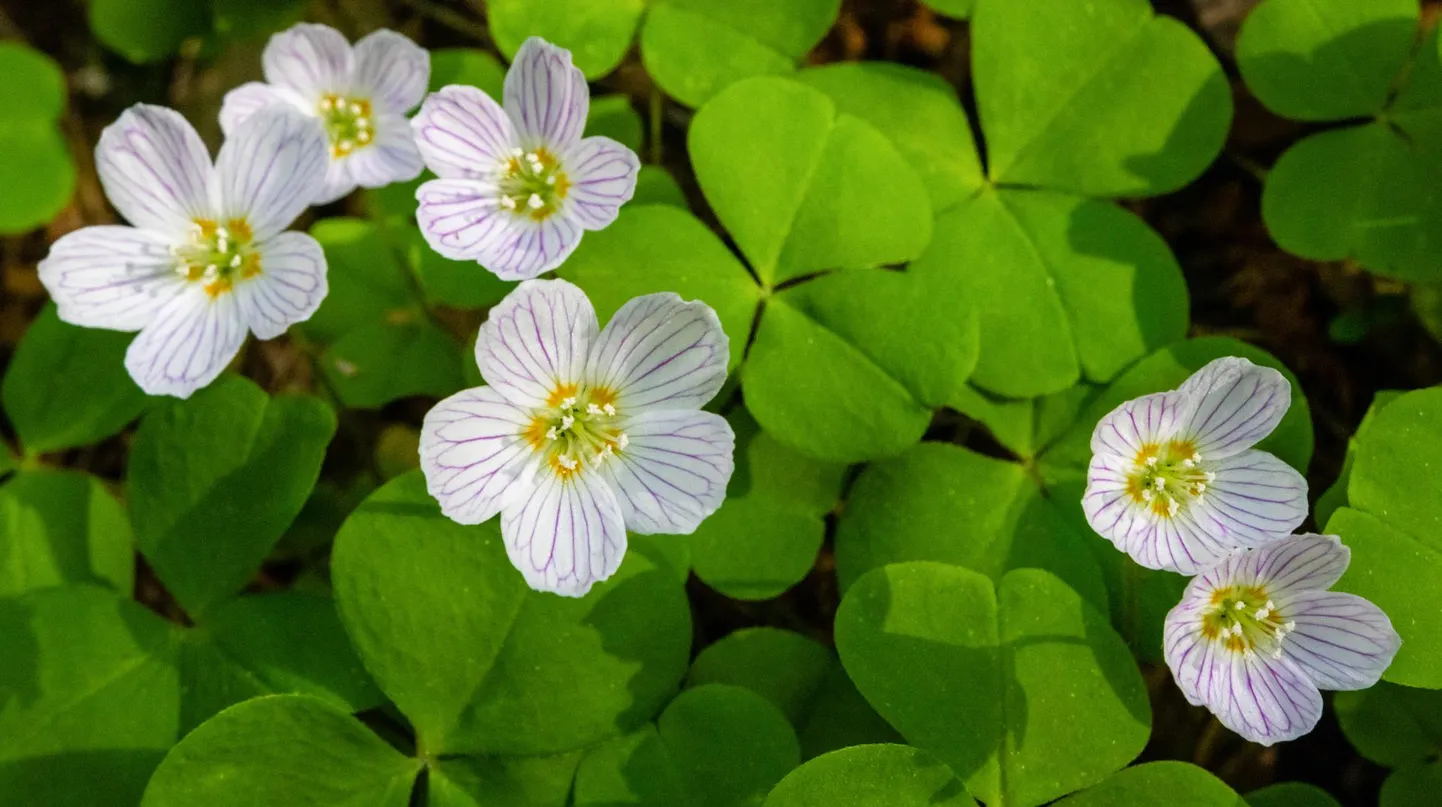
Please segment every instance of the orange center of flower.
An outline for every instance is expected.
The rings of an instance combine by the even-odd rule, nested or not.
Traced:
[[[260,256],[253,246],[253,232],[244,218],[234,218],[223,223],[208,219],[197,219],[193,225],[190,239],[173,250],[179,261],[178,270],[188,281],[205,283],[205,291],[213,298],[231,290],[237,280],[246,280],[261,274]]]
[[[1189,504],[1201,501],[1209,483],[1215,479],[1215,475],[1202,467],[1202,459],[1191,442],[1186,440],[1172,440],[1162,444],[1148,443],[1141,448],[1135,457],[1132,471],[1127,475],[1127,494],[1135,504],[1147,507],[1158,516],[1166,518],[1173,517]]]
[[[620,428],[620,415],[615,405],[616,395],[604,387],[579,387],[575,384],[560,384],[551,392],[544,407],[535,411],[522,436],[532,449],[543,454],[548,467],[560,477],[567,478],[588,466],[597,466],[628,447],[628,437]]]
[[[1262,585],[1230,585],[1213,590],[1207,607],[1201,614],[1201,633],[1209,640],[1221,643],[1226,650],[1245,655],[1262,652],[1280,656],[1282,640],[1295,628],[1295,622],[1286,619]]]
[[[569,192],[571,185],[557,158],[545,147],[529,151],[515,148],[502,167],[499,183],[501,193],[500,204],[517,215],[526,216],[536,221],[543,221],[557,211]]]

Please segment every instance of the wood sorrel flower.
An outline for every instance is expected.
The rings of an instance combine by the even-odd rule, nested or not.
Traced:
[[[283,231],[308,206],[311,192],[326,172],[327,150],[324,131],[312,120],[282,106],[261,112],[238,128],[222,147],[214,165],[196,132],[180,114],[162,107],[136,105],[104,130],[96,150],[97,171],[111,203],[133,226],[89,226],[60,238],[39,266],[39,277],[57,304],[60,318],[72,324],[140,333],[127,350],[125,364],[137,384],[149,394],[185,397],[211,382],[237,354],[249,330],[266,340],[314,313],[327,292],[325,255],[311,235]]]
[[[478,336],[475,355],[486,386],[463,391],[439,403],[424,419],[420,444],[421,465],[430,491],[448,517],[462,524],[478,524],[500,513],[503,538],[509,557],[533,588],[578,597],[616,571],[626,548],[626,532],[688,534],[721,505],[733,467],[734,432],[722,417],[698,409],[716,394],[725,380],[729,342],[712,308],[668,293],[646,295],[625,303],[599,334],[596,313],[582,290],[563,280],[533,280],[523,283],[491,311]]]
[[[1190,582],[1179,604],[1165,618],[1164,653],[1176,681],[1190,703],[1208,707],[1226,727],[1251,741],[1267,745],[1304,735],[1315,726],[1323,709],[1319,689],[1356,690],[1373,686],[1394,658],[1401,641],[1386,615],[1374,604],[1356,595],[1328,591],[1349,565],[1350,553],[1337,537],[1306,534],[1283,538],[1258,549],[1238,551]]]
[[[1270,454],[1250,448],[1272,432],[1290,406],[1290,385],[1280,373],[1239,358],[1222,358],[1208,364],[1173,391],[1149,395],[1124,403],[1099,421],[1091,440],[1093,455],[1082,505],[1092,528],[1145,567],[1194,574],[1211,566],[1237,547],[1252,547],[1291,532],[1307,514],[1307,483],[1299,473]]]
[[[572,65],[570,52],[533,37],[523,43],[505,79],[504,108],[476,87],[449,86],[428,97],[412,124],[425,163],[439,178],[418,188],[418,222],[427,241],[439,253],[455,260],[474,260],[504,280],[528,279],[559,266],[577,246],[584,231],[607,228],[634,191],[640,161],[630,149],[604,136],[581,138],[589,109],[589,91],[582,73]]]
[[[425,96],[430,74],[429,53],[399,33],[379,29],[358,41],[353,48],[339,32],[325,25],[299,24],[270,38],[261,58],[266,83],[249,82],[226,93],[219,118],[227,136],[254,112],[277,103],[291,106],[322,122],[330,142],[329,168],[323,183],[316,184],[311,204],[324,204],[345,196],[357,187],[376,188],[418,177],[424,167],[405,116]]]

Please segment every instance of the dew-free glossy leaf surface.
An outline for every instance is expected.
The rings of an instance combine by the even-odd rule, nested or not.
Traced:
[[[28,591],[69,583],[104,583],[126,597],[134,585],[135,556],[127,513],[98,480],[80,472],[36,470],[21,472],[0,487],[0,596],[14,596]]]
[[[803,579],[812,568],[825,533],[824,517],[839,501],[845,466],[816,461],[783,445],[759,428],[742,408],[729,417],[737,436],[736,467],[721,508],[703,522],[689,538],[693,569],[701,581],[732,598],[754,600],[774,598]]]
[[[493,0],[486,6],[490,31],[502,53],[511,59],[528,37],[537,36],[572,52],[574,63],[588,79],[596,79],[612,71],[625,56],[647,4],[644,0],[551,0],[542,4],[531,0]]]
[[[1082,377],[1103,383],[1145,353],[1185,336],[1188,319],[1187,290],[1180,270],[1166,243],[1139,218],[1111,204],[1061,194],[1003,189],[974,196],[938,219],[932,245],[912,269],[955,277],[963,300],[980,313],[981,348],[973,382],[993,392],[1011,397],[1032,397],[1066,389]]]
[[[228,709],[190,733],[168,753],[146,789],[142,807],[177,807],[200,804],[222,807],[259,804],[307,804],[346,807],[406,807],[421,762],[403,756],[348,713],[327,702],[306,696],[284,695],[254,699]]]
[[[640,152],[643,138],[643,123],[627,95],[605,95],[591,98],[588,118],[584,132],[584,136],[606,136],[624,145],[633,151]]]
[[[1266,0],[1249,13],[1237,39],[1237,63],[1251,93],[1277,114],[1298,120],[1323,121],[1373,115],[1381,110],[1408,57],[1417,30],[1418,3],[1414,0]]]
[[[1164,761],[1143,764],[1120,771],[1096,786],[1064,799],[1057,804],[1066,807],[1168,807],[1179,804],[1198,807],[1247,807],[1247,803],[1223,782],[1201,767],[1176,761]]]
[[[402,323],[377,322],[361,326],[347,333],[329,347],[321,357],[321,367],[343,403],[350,408],[376,408],[403,397],[425,395],[440,398],[459,390],[463,386],[461,345],[430,322],[421,320]]]
[[[1353,259],[1371,271],[1414,281],[1436,281],[1441,277],[1439,258],[1442,254],[1442,163],[1402,138],[1385,123],[1374,123],[1332,130],[1309,136],[1286,151],[1269,172],[1263,195],[1262,213],[1270,235],[1288,252],[1314,260]]]
[[[175,740],[180,725],[179,678],[171,628],[155,614],[104,589],[87,585],[43,590],[18,598],[0,600],[0,632],[6,637],[6,651],[0,654],[0,793],[20,804],[54,807],[82,804],[98,807],[134,807],[150,774]]]
[[[1180,188],[1200,173],[1218,154],[1228,130],[1232,110],[1229,86],[1219,64],[1196,34],[1174,18],[1154,15],[1148,0],[1099,0],[1083,3],[1057,3],[1046,0],[977,0],[972,22],[973,68],[991,178],[997,182],[1065,190],[1092,196],[1131,196],[1156,194]]]
[[[490,52],[471,48],[440,48],[430,50],[430,60],[431,68],[429,90],[433,92],[449,85],[476,86],[494,99],[501,100],[506,69]]]
[[[976,803],[967,793],[962,784],[943,763],[921,750],[902,745],[864,745],[831,752],[808,762],[788,775],[766,798],[764,807],[929,807],[973,807]]]
[[[800,71],[796,79],[827,94],[840,112],[861,118],[888,138],[922,178],[929,192],[934,210],[941,212],[976,190],[985,182],[970,124],[953,87],[937,75],[909,67],[885,62],[841,63]]]
[[[794,726],[802,725],[810,712],[813,700],[824,679],[837,662],[832,652],[822,645],[795,632],[765,627],[743,629],[730,634],[708,646],[697,656],[688,675],[687,685],[693,687],[713,683],[741,686],[757,692],[782,710]]]
[[[1334,704],[1339,722],[1350,743],[1367,759],[1387,767],[1398,768],[1442,756],[1442,691],[1419,689],[1383,682],[1366,690],[1336,693]]]
[[[1247,807],[1341,807],[1340,802],[1318,786],[1301,782],[1279,782],[1247,793],[1245,800]]]
[[[83,328],[60,321],[53,306],[47,306],[29,327],[15,351],[5,375],[0,398],[26,452],[41,453],[95,443],[114,434],[139,415],[149,400],[125,371],[124,356],[133,334]]]
[[[300,328],[309,337],[325,343],[333,342],[358,327],[378,322],[414,304],[414,295],[394,246],[377,224],[362,219],[344,218],[327,218],[315,223],[309,231],[324,248],[327,260],[328,293],[323,303]],[[414,199],[412,194],[407,212],[414,213]]]
[[[1433,799],[1442,787],[1442,762],[1434,761],[1430,763],[1414,765],[1398,770],[1384,782],[1379,799],[1379,807],[1409,807],[1413,805],[1424,804]]]
[[[67,146],[56,125],[66,103],[66,81],[59,67],[51,58],[32,48],[15,43],[0,43],[0,74],[6,77],[6,86],[0,93],[0,155],[0,186],[8,189],[0,197],[0,233],[23,233],[48,221],[67,203],[75,182],[75,171]]]
[[[342,620],[364,663],[384,691],[417,728],[420,745],[434,753],[547,754],[576,748],[635,728],[654,714],[683,676],[690,641],[690,620],[680,579],[654,565],[641,551],[630,552],[617,575],[578,601],[530,591],[505,555],[496,520],[480,526],[460,526],[441,515],[417,471],[396,478],[369,497],[342,527],[333,552],[333,577]]]
[[[243,587],[299,511],[316,482],[325,450],[336,428],[336,414],[318,398],[286,394],[273,399],[248,379],[226,375],[188,400],[168,401],[151,409],[138,430],[127,468],[132,523],[138,546],[168,589],[192,617]]]
[[[210,23],[210,4],[183,0],[96,0],[89,5],[90,26],[99,40],[132,62],[141,63],[157,61],[174,53],[185,39],[205,33]]]
[[[844,113],[822,92],[781,78],[755,78],[733,85],[697,112],[688,135],[689,149],[702,191],[761,280],[769,286],[817,271],[898,263],[917,257],[931,238],[931,205],[922,180],[885,136],[860,119]]]
[[[682,692],[662,713],[656,725],[597,747],[583,759],[576,778],[575,803],[579,807],[660,807],[682,803],[699,807],[741,807],[760,804],[762,798],[784,775],[799,764],[799,749],[794,731],[776,706],[750,690],[722,684],[709,684]]]
[[[721,4],[706,0],[654,0],[641,34],[641,50],[646,69],[664,91],[688,106],[698,107],[731,84],[752,76],[791,72],[799,59],[823,37],[837,16],[840,0],[790,0],[782,4],[763,0],[731,0]]]
[[[631,204],[623,207],[620,216],[609,228],[588,234],[558,274],[580,286],[592,301],[603,324],[623,305],[635,296],[672,291],[687,300],[702,300],[714,309],[729,340],[732,367],[739,364],[759,301],[759,289],[743,265],[701,221],[682,209],[666,205]]]
[[[977,572],[934,562],[909,562],[873,570],[853,584],[836,615],[836,642],[845,668],[867,699],[914,745],[940,757],[985,803],[1032,807],[1099,781],[1131,760],[1146,745],[1151,713],[1142,679],[1122,639],[1113,632],[1105,617],[1051,573],[1033,569],[1014,570],[1003,577],[999,587]]]
[[[428,774],[428,807],[565,807],[582,752],[576,751],[552,756],[528,757],[492,757],[458,756],[441,760],[430,767]]]
[[[1106,610],[1107,597],[1100,571],[1090,551],[1087,535],[1075,533],[1020,464],[993,459],[951,444],[926,442],[891,460],[870,465],[853,484],[835,536],[838,580],[843,592],[868,571],[895,562],[930,560],[961,566],[980,573],[999,583],[1008,571],[1019,568],[1041,568],[1057,575],[1099,611]]]

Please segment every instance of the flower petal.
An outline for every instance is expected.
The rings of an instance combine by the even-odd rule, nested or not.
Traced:
[[[1162,392],[1143,396],[1120,405],[1100,420],[1094,430],[1091,440],[1091,448],[1094,455],[1105,453],[1131,461],[1144,446],[1159,444],[1172,438],[1184,413],[1182,401],[1176,392]]]
[[[304,101],[292,91],[259,82],[248,82],[227,92],[224,98],[220,115],[220,123],[223,131],[227,136],[233,133],[244,120],[259,111],[274,104],[287,104],[305,112],[312,112],[314,108],[307,108]]]
[[[1222,703],[1206,703],[1222,724],[1244,738],[1265,746],[1298,738],[1310,732],[1320,719],[1323,705],[1318,687],[1288,659],[1253,653],[1249,655],[1236,655],[1231,668],[1230,686]]]
[[[203,143],[193,128],[178,112],[162,107],[140,104],[128,109],[103,132],[96,149],[96,168],[110,202],[132,225],[178,239],[188,236],[195,221],[212,216],[214,206],[210,193],[211,160]]]
[[[584,231],[579,221],[564,214],[552,215],[538,222],[525,215],[518,215],[511,211],[505,211],[510,219],[499,237],[485,241],[475,259],[502,280],[523,280],[532,278],[558,267],[567,259],[579,244]]]
[[[421,102],[426,92],[430,76],[429,52],[398,32],[383,29],[374,32],[357,41],[354,47],[354,72],[351,85],[352,93],[367,98],[380,113],[404,114]]]
[[[158,234],[123,226],[93,226],[74,231],[62,237],[53,244],[49,254],[38,266],[39,278],[57,304],[60,319],[76,325],[125,331],[139,330],[155,318],[157,312],[185,288],[185,281],[177,270],[177,262],[169,241]]]
[[[325,177],[330,159],[330,150],[325,132],[319,121],[288,107],[276,105],[257,112],[240,125],[222,146],[217,161],[223,219],[247,219],[255,239],[264,240],[284,230],[310,205]]]
[[[1223,541],[1199,525],[1190,509],[1185,509],[1172,516],[1158,515],[1148,507],[1137,507],[1128,531],[1117,537],[1104,535],[1134,560],[1147,568],[1177,572],[1186,575],[1194,575],[1213,567],[1237,548],[1230,543]]]
[[[453,260],[476,260],[489,244],[506,236],[515,224],[513,215],[499,206],[499,190],[489,181],[470,179],[438,179],[426,182],[417,189],[417,221],[427,243],[438,253]]]
[[[416,141],[426,165],[440,178],[492,179],[503,169],[513,150],[519,146],[518,135],[503,109],[485,93],[474,87],[452,85],[428,96],[411,122]]]
[[[657,411],[626,419],[621,425],[628,439],[627,447],[599,466],[602,474],[616,491],[627,530],[643,534],[690,534],[723,503],[734,465],[734,433],[724,418],[706,411]]]
[[[1308,591],[1323,591],[1336,584],[1350,563],[1350,550],[1334,535],[1299,534],[1279,539],[1251,552],[1241,555],[1232,562],[1231,574],[1247,582],[1263,583],[1274,596],[1285,597]]]
[[[252,332],[262,339],[272,339],[284,333],[290,325],[307,320],[320,305],[328,290],[326,257],[319,243],[307,233],[285,232],[259,245],[260,275],[237,282],[234,288],[243,318]]]
[[[148,394],[186,398],[215,379],[235,356],[244,342],[247,331],[236,294],[222,293],[212,298],[202,283],[192,283],[158,312],[156,319],[145,327],[127,349],[125,364],[132,378]]]
[[[419,451],[421,468],[426,478],[428,491],[439,503],[445,516],[461,524],[478,524],[490,519],[512,501],[530,493],[534,483],[532,474],[523,473],[534,454],[522,436],[531,419],[527,412],[512,405],[491,387],[478,387],[460,392],[441,401],[426,414],[421,431]]]
[[[1287,597],[1279,607],[1280,612],[1296,626],[1283,640],[1283,652],[1321,688],[1331,690],[1360,690],[1376,684],[1393,659],[1402,642],[1387,616],[1379,607],[1362,597],[1342,592],[1310,591]]]
[[[305,101],[314,107],[324,94],[345,92],[349,87],[353,61],[352,49],[344,36],[334,29],[324,25],[301,23],[271,37],[262,54],[262,69],[267,82],[295,91]]]
[[[1308,512],[1307,481],[1298,472],[1271,454],[1254,450],[1247,450],[1206,466],[1217,475],[1202,497],[1188,505],[1194,510],[1193,519],[1201,529],[1221,543],[1235,548],[1252,547],[1289,534],[1306,518]]]
[[[481,326],[475,348],[478,366],[484,379],[507,400],[519,407],[542,407],[563,385],[578,385],[588,352],[597,332],[597,321],[593,305],[579,288],[564,280],[539,280],[522,283],[490,311],[487,321]]]
[[[1192,375],[1176,392],[1186,401],[1189,412],[1181,430],[1205,459],[1214,460],[1233,455],[1253,446],[1272,432],[1290,407],[1290,383],[1276,370],[1255,365],[1245,359],[1228,357],[1214,360]]]
[[[1206,594],[1198,598],[1194,584],[1189,586],[1180,603],[1169,612],[1164,621],[1163,645],[1164,657],[1178,687],[1191,705],[1207,705],[1225,703],[1232,675],[1231,667],[1241,657],[1225,648],[1224,644],[1207,639],[1201,631],[1201,612],[1206,606]]]
[[[583,132],[589,109],[589,90],[583,74],[573,65],[570,52],[536,37],[530,37],[523,43],[506,75],[504,86],[504,108],[519,132],[523,148],[548,147],[563,153],[579,140]]]
[[[609,226],[617,217],[621,205],[630,200],[634,192],[640,165],[637,155],[625,146],[609,138],[594,135],[584,139],[561,160],[570,186],[566,199],[566,212],[577,219],[586,230],[598,230]]]
[[[424,169],[424,164],[408,121],[401,114],[381,113],[374,116],[375,138],[369,145],[359,148],[343,160],[355,185],[364,188],[380,188],[396,182],[410,181],[418,177]]]
[[[616,394],[616,405],[625,415],[644,409],[698,409],[716,395],[726,379],[729,353],[728,339],[714,311],[702,301],[685,302],[675,293],[665,292],[633,298],[620,308],[604,328],[586,364],[586,378],[590,383],[607,388]]]
[[[546,470],[539,472],[536,486],[523,498],[515,499],[502,512],[502,536],[510,559],[533,589],[576,598],[585,595],[594,583],[609,578],[619,566],[626,549],[627,540],[620,507],[610,487],[594,474],[580,473],[564,479]]]

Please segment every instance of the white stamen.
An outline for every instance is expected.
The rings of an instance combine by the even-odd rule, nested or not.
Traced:
[[[561,431],[565,431],[571,428],[574,423],[574,417],[567,415],[562,418],[560,429]]]
[[[1164,491],[1166,484],[1165,480],[1161,477],[1157,477],[1154,481],[1154,488],[1158,491]]]
[[[1209,483],[1214,483],[1217,475],[1213,472],[1208,471],[1204,473],[1205,480]]]
[[[241,255],[237,254],[232,257],[230,264],[229,264],[231,268],[238,268],[242,265],[243,261]]]
[[[354,124],[357,128],[361,129],[370,128],[370,122],[368,118],[361,117],[355,120]]]
[[[1194,467],[1195,463],[1192,459],[1188,458],[1183,460],[1182,465],[1183,467],[1188,468]]]
[[[602,411],[599,406],[594,403],[589,403],[587,407],[587,414],[594,415],[601,415]]]
[[[520,148],[514,148],[510,151],[511,156],[518,158],[524,156],[524,151]]]
[[[621,432],[617,438],[615,445],[618,450],[625,450],[629,444],[629,439],[627,433]]]
[[[615,406],[610,403],[606,403],[602,408],[604,413],[609,416],[615,416],[616,412]]]
[[[1235,610],[1243,610],[1245,607],[1245,603],[1239,600],[1235,602],[1233,606]]]
[[[1141,491],[1141,495],[1144,502],[1150,503],[1154,498],[1154,492],[1150,489],[1144,489]]]
[[[565,454],[562,454],[557,457],[558,464],[567,471],[575,470],[578,464],[577,460]]]
[[[337,148],[342,152],[351,151],[354,147],[354,142],[348,139],[343,139],[337,144]]]
[[[502,196],[500,202],[501,205],[506,208],[512,210],[516,209],[517,205],[516,200],[508,196]]]
[[[1147,459],[1145,464],[1150,467],[1155,467],[1158,463],[1158,457],[1152,456]]]
[[[568,397],[563,399],[560,405],[562,409],[572,409],[576,407],[577,401],[575,397]]]
[[[1204,494],[1207,488],[1207,483],[1197,483],[1194,489],[1195,493],[1199,497]]]
[[[555,427],[553,426],[547,430],[546,435],[548,441],[555,441],[559,439],[559,436]]]
[[[552,175],[547,177],[546,182],[547,185],[555,186],[557,180],[556,176]]]
[[[538,194],[533,193],[529,198],[527,202],[528,206],[533,209],[539,209],[544,206],[544,201]]]

